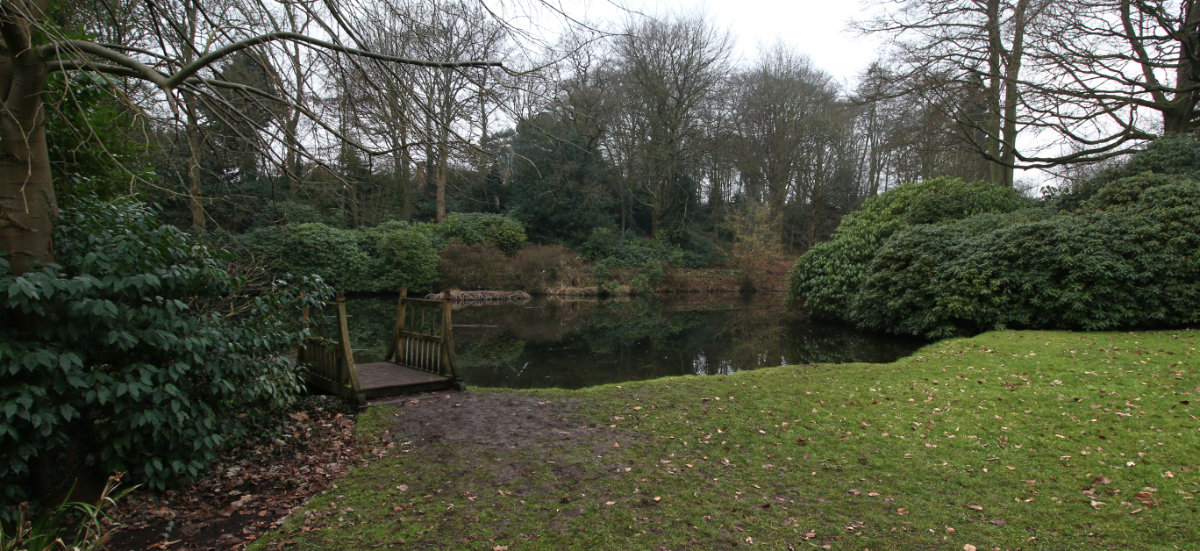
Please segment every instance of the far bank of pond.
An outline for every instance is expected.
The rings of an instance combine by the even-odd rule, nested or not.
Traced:
[[[574,388],[679,375],[712,375],[779,365],[817,363],[888,362],[911,353],[925,342],[858,331],[841,325],[814,322],[784,310],[781,294],[762,294],[746,299],[733,294],[686,295],[616,300],[577,300],[537,297],[525,304],[466,305],[453,310],[454,334],[460,374],[468,386],[516,388]],[[347,302],[352,338],[359,362],[380,359],[395,315],[396,297],[389,296],[349,298]]]

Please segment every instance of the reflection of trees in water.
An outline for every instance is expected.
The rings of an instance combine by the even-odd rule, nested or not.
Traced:
[[[816,324],[803,319],[792,319],[785,323],[784,331],[789,337],[784,343],[783,351],[790,363],[797,364],[818,363],[889,362],[908,354],[925,343],[915,340],[863,332],[847,326],[823,323]]]
[[[592,313],[599,304],[594,300],[565,300],[540,298],[523,305],[502,304],[469,306],[454,312],[454,324],[473,335],[503,332],[509,332],[519,339],[531,342],[552,342],[561,340],[568,335],[585,327],[591,320]]]
[[[674,297],[663,301],[640,299],[620,301],[567,301],[538,299],[526,305],[477,306],[454,311],[456,345],[461,373],[469,385],[481,386],[578,388],[585,386],[685,374],[718,374],[786,363],[889,361],[912,351],[920,343],[859,332],[845,327],[813,323],[785,312],[779,295],[764,295],[748,301],[731,295]],[[394,317],[394,299],[354,299],[351,322],[355,347],[366,347],[369,340],[384,345]],[[373,301],[374,305],[358,305],[358,301]]]

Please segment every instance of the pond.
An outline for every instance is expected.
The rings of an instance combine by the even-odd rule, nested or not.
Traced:
[[[782,295],[768,294],[746,299],[735,295],[695,295],[619,300],[578,300],[537,297],[529,303],[461,306],[453,311],[454,335],[460,376],[468,386],[519,388],[574,388],[679,375],[712,375],[771,366],[815,363],[890,362],[919,348],[924,342],[858,331],[844,326],[813,322],[784,310]],[[355,297],[347,300],[351,338],[358,362],[377,361],[384,355],[387,336],[394,322],[396,297]]]

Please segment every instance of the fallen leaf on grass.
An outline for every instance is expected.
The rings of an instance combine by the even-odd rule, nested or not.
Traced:
[[[965,544],[963,547],[963,551],[977,551],[977,550],[976,546],[969,544]]]
[[[988,522],[996,526],[1005,526],[1007,522],[1001,519],[994,519]]]
[[[968,505],[968,508],[977,511],[982,511],[985,509],[981,506],[975,505]]]

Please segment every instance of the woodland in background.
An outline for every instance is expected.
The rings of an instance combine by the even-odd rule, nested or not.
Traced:
[[[654,20],[630,17],[606,38],[581,28],[536,52],[517,49],[522,35],[479,2],[388,1],[321,12],[288,4],[272,8],[252,3],[219,14],[201,1],[179,0],[178,5],[120,11],[100,1],[62,8],[60,18],[85,34],[128,45],[154,39],[153,20],[169,19],[177,32],[167,33],[162,59],[187,61],[204,53],[211,37],[245,24],[308,33],[339,33],[340,43],[402,59],[446,61],[484,60],[539,69],[518,73],[487,66],[439,67],[381,62],[349,51],[323,50],[301,42],[268,42],[222,55],[202,70],[214,84],[208,90],[184,93],[169,111],[156,94],[133,81],[91,74],[51,81],[52,127],[63,127],[54,165],[81,161],[71,139],[104,140],[97,148],[117,159],[108,181],[69,182],[85,189],[130,193],[163,205],[166,222],[205,231],[238,235],[275,224],[319,222],[341,230],[375,226],[391,221],[440,222],[451,212],[503,214],[521,222],[531,242],[579,247],[600,226],[626,236],[660,239],[700,254],[731,248],[739,222],[754,216],[781,249],[796,255],[825,238],[863,199],[906,182],[947,175],[1014,186],[1014,166],[1052,166],[1106,158],[1156,134],[1187,132],[1192,124],[1168,124],[1178,109],[1193,113],[1195,91],[1163,84],[1172,76],[1191,78],[1195,39],[1185,26],[1192,2],[1105,5],[1105,28],[1078,21],[1049,2],[892,2],[891,17],[861,23],[865,31],[892,35],[897,47],[848,90],[783,44],[765,48],[755,60],[733,61],[729,36],[698,15]],[[1120,94],[1108,90],[1116,58],[1127,71],[1145,68],[1146,81]],[[1058,147],[1057,155],[1017,148],[1018,131]],[[1069,64],[1094,90],[1052,77]],[[1068,32],[1092,45],[1090,54],[1054,38]],[[914,23],[923,17],[943,24],[931,28]],[[1159,111],[1161,124],[1140,111]],[[1079,178],[1077,164],[1061,173]],[[1132,48],[1146,59],[1122,54]]]
[[[0,462],[0,494],[10,501],[64,493],[71,476],[122,470],[159,489],[188,478],[254,426],[262,413],[287,407],[301,391],[299,374],[282,356],[306,334],[295,315],[301,302],[317,303],[331,291],[314,273],[344,290],[393,290],[399,287],[483,286],[505,278],[521,285],[595,285],[600,292],[655,290],[682,268],[735,264],[747,274],[819,245],[866,198],[939,176],[956,177],[1016,202],[1017,168],[1051,168],[1065,178],[1079,209],[1004,220],[1019,256],[1029,227],[1062,230],[1062,243],[1087,242],[1065,222],[1105,223],[1110,215],[1133,221],[1188,214],[1162,190],[1194,195],[1195,184],[1141,175],[1091,196],[1086,185],[1105,163],[1159,137],[1190,134],[1197,119],[1200,8],[1194,1],[900,0],[862,29],[891,37],[888,50],[853,89],[845,89],[795,51],[776,45],[746,63],[731,59],[730,37],[699,16],[629,17],[606,32],[578,23],[546,1],[384,0],[354,2],[11,0],[0,9],[0,288],[6,291],[0,337],[0,446],[15,451]],[[903,290],[979,289],[981,279],[934,280],[904,269],[905,250],[891,248],[894,271],[876,270],[867,297],[913,299],[894,312],[937,313]],[[982,225],[902,230],[909,241],[940,251],[943,242],[965,252],[990,238]],[[1042,320],[1018,298],[1037,295],[1018,285],[1006,294],[1019,309],[971,317],[966,330]],[[512,24],[521,9],[544,10],[567,30],[547,40]],[[1195,322],[1175,300],[1161,299],[1161,316],[1135,324]],[[916,319],[910,331],[944,335],[956,329],[940,320]],[[1127,259],[1141,266],[1144,240],[1130,222]],[[1029,286],[1056,281],[1053,261],[1036,264]],[[928,257],[979,269],[993,266],[986,257]],[[1153,269],[1113,285],[1152,288]],[[862,314],[886,304],[843,296]],[[1171,280],[1191,303],[1195,284]],[[1079,252],[1068,246],[1032,260]],[[580,276],[579,257],[593,263]]]

